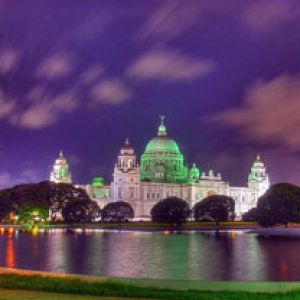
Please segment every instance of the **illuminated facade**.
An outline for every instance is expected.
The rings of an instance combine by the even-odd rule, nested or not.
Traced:
[[[54,166],[53,164],[53,169],[50,175],[50,180],[51,182],[60,183],[66,183],[71,184],[72,182],[71,173],[69,170],[69,166],[65,157],[64,156],[62,151],[60,151],[59,156],[55,161]]]
[[[220,173],[215,173],[212,169],[207,172],[200,171],[195,163],[189,168],[186,163],[178,145],[175,141],[168,136],[163,116],[157,132],[157,136],[149,141],[141,158],[140,164],[133,148],[127,138],[120,151],[113,172],[113,179],[110,185],[105,185],[101,177],[94,178],[91,184],[78,186],[84,188],[93,200],[97,201],[98,205],[102,207],[108,203],[116,201],[124,201],[130,203],[134,210],[136,219],[146,219],[150,217],[151,208],[159,201],[170,196],[176,196],[188,202],[191,209],[198,202],[210,195],[217,194],[231,196],[235,201],[235,211],[237,218],[256,205],[258,199],[268,188],[270,184],[268,175],[260,156],[253,162],[248,179],[248,185],[245,187],[233,187],[227,182],[223,180]]]
[[[131,204],[134,209],[136,218],[149,218],[151,208],[160,200],[170,196],[176,196],[188,202],[191,208],[198,202],[209,195],[218,194],[231,196],[235,200],[236,214],[238,218],[252,207],[255,207],[258,199],[268,188],[270,184],[268,175],[265,166],[258,155],[252,166],[248,179],[248,187],[231,187],[228,182],[224,181],[220,173],[216,174],[212,169],[207,172],[201,172],[195,164],[188,168],[176,142],[168,136],[163,117],[161,123],[158,129],[157,136],[149,141],[141,158],[141,165],[139,166],[134,150],[127,139],[121,149],[114,168],[113,176],[113,180],[110,186],[103,186],[103,190],[106,191],[107,199],[102,199],[98,198],[98,202],[102,207],[106,203],[112,201],[125,201]]]

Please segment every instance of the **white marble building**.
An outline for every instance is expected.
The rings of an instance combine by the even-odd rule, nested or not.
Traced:
[[[215,194],[231,196],[235,201],[235,213],[237,218],[240,218],[243,214],[256,205],[258,199],[268,188],[270,184],[268,175],[265,167],[259,155],[256,158],[252,165],[248,178],[248,184],[244,187],[237,187],[231,186],[228,182],[223,180],[221,174],[210,170],[206,173],[200,171],[194,163],[190,169],[188,168],[176,142],[168,136],[166,127],[162,118],[156,137],[149,141],[139,163],[134,150],[127,139],[119,152],[113,172],[113,179],[110,185],[105,185],[102,178],[98,177],[93,180],[92,184],[78,186],[86,189],[91,198],[97,202],[101,208],[109,202],[118,201],[125,201],[131,204],[135,212],[135,219],[146,219],[150,217],[150,209],[160,200],[170,196],[176,196],[188,202],[191,209],[198,202],[207,196]],[[69,179],[61,177],[62,182]],[[54,173],[63,174],[56,170]]]

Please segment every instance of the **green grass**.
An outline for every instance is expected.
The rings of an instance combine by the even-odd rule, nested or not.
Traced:
[[[38,227],[46,229],[55,228],[71,228],[78,227],[82,228],[115,229],[150,230],[166,230],[170,229],[170,225],[168,224],[157,223],[149,221],[145,221],[141,222],[136,222],[114,223],[84,223],[76,224],[54,223],[47,223],[37,224]],[[178,229],[191,230],[204,228],[203,229],[227,228],[231,228],[236,229],[241,228],[253,228],[258,225],[254,222],[245,222],[241,221],[227,222],[220,222],[219,226],[216,226],[215,222],[198,222],[193,221],[183,224]],[[6,227],[13,226],[22,226],[28,229],[28,227],[23,224],[3,224],[1,225]]]
[[[0,300],[100,300],[97,296],[75,295],[56,293],[51,293],[35,291],[12,290],[6,290],[0,289]],[[101,297],[101,300],[118,300],[124,299],[125,298],[108,297]],[[135,300],[137,299],[131,298],[126,298],[128,300]]]
[[[171,226],[168,224],[152,222],[148,221],[146,222],[137,222],[115,223],[103,223],[81,224],[74,224],[74,226],[86,227],[101,228],[133,228],[140,229],[138,228],[145,229],[150,228],[163,229],[167,229]],[[198,222],[192,221],[181,225],[179,228],[187,229],[192,228],[190,229],[197,228],[216,228],[215,222]],[[251,227],[255,227],[257,223],[253,222],[233,221],[231,222],[220,222],[219,228],[230,227],[236,228]]]
[[[2,274],[0,277],[0,288],[6,289],[23,290],[68,294],[97,296],[108,297],[124,297],[140,299],[159,299],[196,300],[242,300],[256,300],[279,299],[286,300],[291,299],[295,300],[300,299],[300,291],[296,290],[284,293],[256,293],[233,291],[207,291],[185,290],[172,290],[172,289],[137,286],[113,280],[90,281],[81,279],[68,277],[64,278],[58,277],[44,277],[37,275]]]

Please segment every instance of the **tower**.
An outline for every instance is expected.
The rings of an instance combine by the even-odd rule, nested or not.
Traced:
[[[71,172],[69,170],[69,166],[66,159],[63,155],[62,149],[59,154],[59,156],[55,161],[54,166],[53,164],[53,169],[50,175],[50,180],[51,182],[60,183],[65,183],[72,184]]]
[[[266,170],[265,166],[261,159],[260,155],[257,155],[257,156],[251,167],[251,170],[248,179],[248,187],[251,194],[252,201],[255,202],[252,204],[256,205],[258,198],[264,194],[269,187],[270,185],[269,177]]]
[[[113,201],[124,201],[129,203],[134,209],[136,215],[139,215],[140,209],[140,172],[139,167],[136,156],[134,150],[130,144],[127,137],[119,153],[114,169],[112,187],[111,193]]]

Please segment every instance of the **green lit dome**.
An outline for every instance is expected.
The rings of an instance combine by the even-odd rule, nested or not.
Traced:
[[[191,182],[197,182],[200,178],[200,171],[198,167],[197,167],[195,163],[194,163],[190,169],[189,172],[189,178]]]
[[[178,146],[176,142],[172,139],[166,136],[160,136],[153,138],[147,145],[145,151],[145,153],[152,154],[157,153],[161,153],[180,154],[180,151]]]
[[[92,180],[92,186],[103,186],[104,184],[104,179],[101,177],[94,177]]]
[[[188,170],[184,163],[184,158],[176,142],[167,135],[167,131],[163,121],[164,121],[164,117],[161,118],[161,123],[158,129],[157,136],[149,141],[143,154],[141,158],[141,181],[159,182],[180,183],[184,183],[188,181]]]

